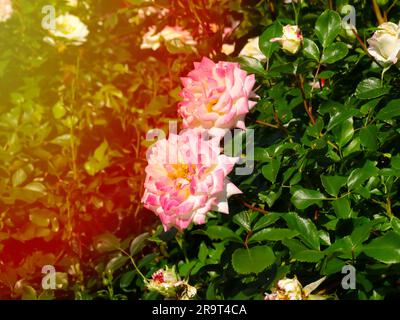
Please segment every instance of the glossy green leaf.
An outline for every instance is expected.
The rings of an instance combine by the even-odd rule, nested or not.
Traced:
[[[240,274],[260,273],[275,262],[275,256],[271,248],[267,246],[257,246],[248,249],[240,248],[241,249],[236,249],[232,256],[232,263],[234,270]]]

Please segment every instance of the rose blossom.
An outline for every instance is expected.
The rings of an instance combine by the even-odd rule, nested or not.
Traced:
[[[254,58],[261,61],[267,60],[265,56],[261,51],[259,47],[259,37],[254,37],[256,38],[249,39],[247,43],[243,48],[240,53],[239,56],[246,56]]]
[[[87,26],[76,16],[67,13],[63,15],[57,17],[55,23],[55,29],[51,29],[49,30],[52,35],[56,37],[63,38],[69,41],[74,45],[80,45],[86,41],[86,38],[89,33]]]
[[[13,11],[12,4],[11,0],[0,0],[0,22],[4,22],[11,18]]]
[[[164,27],[164,29],[158,33],[156,33],[156,26],[150,27],[148,31],[143,37],[142,43],[140,47],[142,49],[151,49],[154,51],[158,49],[164,42],[169,50],[175,53],[176,52],[191,50],[195,51],[195,47],[194,47],[197,43],[192,37],[189,31],[185,30],[178,26],[173,27],[169,26]]]
[[[378,30],[373,34],[372,38],[368,39],[367,41],[369,45],[368,51],[377,61],[382,63],[386,66],[392,64],[396,64],[400,58],[400,25],[390,22],[385,22],[379,26]]]
[[[145,207],[159,216],[166,231],[173,226],[181,230],[188,227],[191,222],[198,224],[204,224],[207,213],[213,210],[228,214],[229,210],[227,200],[231,195],[241,193],[239,189],[227,179],[227,175],[230,173],[238,159],[220,154],[219,142],[221,138],[204,139],[205,131],[198,129],[183,130],[179,135],[170,134],[169,138],[160,140],[150,147],[147,155],[148,163],[146,170],[145,190],[142,200]]]
[[[294,54],[298,51],[301,45],[301,43],[303,39],[301,32],[298,26],[294,25],[287,25],[283,27],[283,33],[282,37],[274,38],[269,41],[272,42],[279,42],[281,45],[283,50],[289,53]]]
[[[181,78],[183,86],[183,90],[180,94],[183,100],[179,105],[179,113],[183,119],[183,128],[202,127],[206,129],[214,128],[219,128],[228,129],[236,127],[245,129],[245,125],[244,120],[245,116],[256,103],[248,100],[253,94],[252,90],[255,83],[255,75],[249,75],[241,69],[238,63],[234,63],[222,61],[215,63],[211,60],[204,57],[201,62],[194,62],[194,69],[185,77]]]

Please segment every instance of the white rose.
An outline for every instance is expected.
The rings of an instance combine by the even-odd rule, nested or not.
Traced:
[[[246,56],[254,58],[261,61],[265,60],[266,58],[259,48],[259,37],[255,37],[248,40],[247,44],[244,46],[239,55],[240,56]]]
[[[0,22],[4,22],[11,18],[13,11],[11,0],[0,0]]]
[[[400,25],[391,22],[387,22],[380,25],[377,31],[373,34],[372,38],[368,39],[367,41],[369,45],[368,52],[379,62],[385,65],[395,64],[399,62],[400,56]]]
[[[74,45],[79,45],[85,42],[86,38],[89,33],[87,26],[77,17],[73,15],[69,14],[65,14],[57,17],[55,23],[55,28],[49,30],[52,35],[56,37],[63,38],[69,41]]]
[[[173,27],[167,26],[159,33],[155,33],[156,27],[149,27],[149,30],[143,37],[142,43],[140,47],[142,49],[152,49],[153,51],[157,50],[160,46],[163,41],[169,50],[175,52],[190,50],[196,51],[195,46],[197,43],[192,37],[188,31],[181,28],[177,26]]]
[[[283,50],[292,54],[296,54],[299,49],[301,45],[301,43],[303,39],[301,32],[298,26],[296,25],[286,25],[283,29],[283,33],[282,37],[278,38],[274,38],[269,41],[272,42],[279,42],[281,45]]]
[[[197,43],[192,37],[189,31],[183,29],[177,26],[173,27],[167,26],[161,31],[161,36],[165,42],[167,46],[168,46],[173,49],[171,50],[178,49],[183,49],[185,48],[194,49],[194,47]]]

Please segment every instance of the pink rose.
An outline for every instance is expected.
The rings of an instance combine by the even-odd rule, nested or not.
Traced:
[[[202,127],[208,129],[213,127],[227,129],[236,127],[245,129],[245,125],[244,120],[245,116],[256,103],[248,100],[253,94],[252,90],[255,83],[255,79],[254,75],[248,75],[245,71],[240,68],[238,63],[225,62],[223,61],[215,63],[209,59],[204,57],[200,63],[194,63],[195,69],[190,72],[187,77],[182,78],[183,89],[180,95],[183,99],[179,106],[179,113],[183,119],[183,127],[186,128]]]
[[[160,217],[165,230],[175,227],[181,230],[186,228],[193,222],[197,224],[204,224],[207,213],[213,210],[228,214],[229,210],[227,200],[231,195],[241,193],[239,189],[227,179],[227,175],[231,172],[238,159],[220,154],[219,138],[205,139],[206,131],[198,129],[183,130],[179,135],[170,134],[169,138],[160,140],[150,147],[147,154],[148,164],[146,168],[145,191],[142,200],[145,207]]]

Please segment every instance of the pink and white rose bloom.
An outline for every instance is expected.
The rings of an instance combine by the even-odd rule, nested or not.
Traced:
[[[293,54],[297,53],[300,47],[303,40],[303,36],[302,36],[300,28],[296,25],[287,25],[283,27],[283,33],[282,37],[274,38],[269,41],[272,42],[278,42],[280,43],[283,50],[291,54]]]
[[[246,115],[256,102],[248,100],[255,96],[252,90],[255,83],[255,75],[249,75],[241,69],[238,63],[234,63],[222,61],[216,63],[205,57],[201,61],[194,63],[194,69],[185,77],[181,78],[183,86],[183,90],[180,94],[183,100],[179,105],[179,113],[183,120],[183,128],[190,128],[201,127],[205,129],[215,128],[230,129],[235,127],[245,129],[245,125],[244,120]]]
[[[144,207],[152,211],[160,218],[165,230],[175,227],[181,230],[186,228],[193,222],[197,224],[204,224],[208,212],[213,210],[228,214],[229,210],[227,200],[231,195],[242,193],[239,189],[227,179],[227,175],[231,172],[238,159],[220,154],[221,148],[219,147],[220,137],[209,139],[205,138],[206,131],[198,129],[183,130],[179,135],[171,134],[168,139],[161,139],[151,146],[147,154],[148,164],[146,170],[145,191],[142,200]]]
[[[370,39],[367,40],[369,45],[368,52],[379,62],[387,66],[393,64],[398,64],[400,57],[400,22],[399,25],[392,22],[385,22],[379,26],[377,31],[373,35]]]

